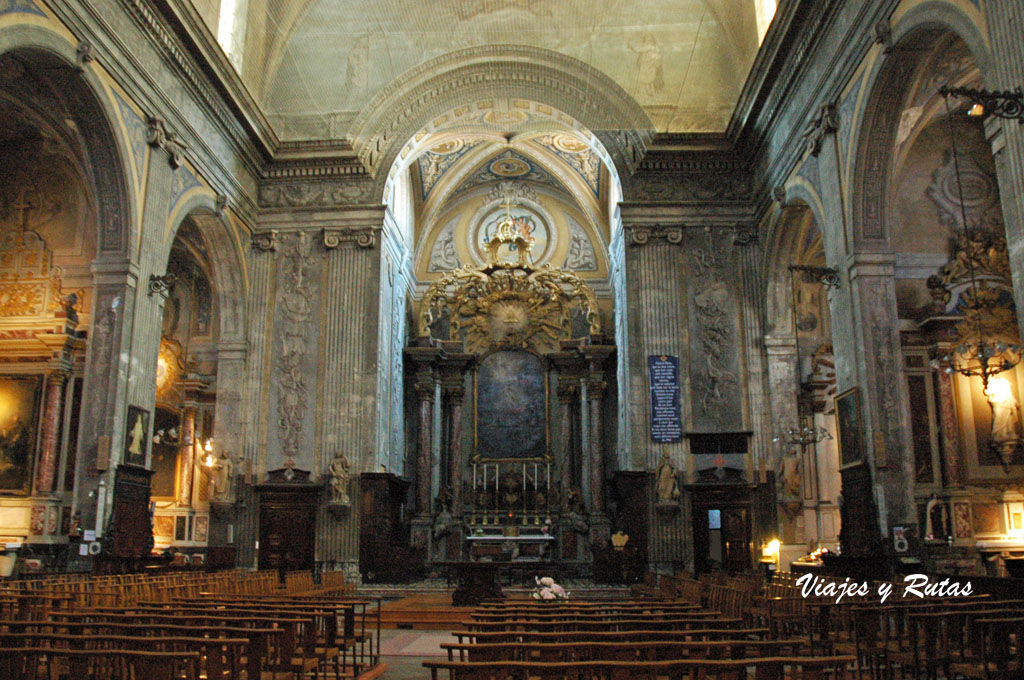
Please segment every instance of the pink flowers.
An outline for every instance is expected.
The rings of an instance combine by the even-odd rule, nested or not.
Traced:
[[[569,594],[564,588],[555,582],[553,578],[549,577],[535,577],[535,582],[537,587],[532,594],[533,599],[550,601],[557,599],[567,599]]]

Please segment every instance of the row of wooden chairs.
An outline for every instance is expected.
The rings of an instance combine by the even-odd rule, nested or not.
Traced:
[[[225,588],[226,593],[202,590],[217,587],[221,581],[205,578],[188,578],[188,588],[179,588],[172,597],[165,591],[147,591],[154,599],[135,599],[125,604],[70,608],[49,608],[42,617],[4,616],[0,621],[0,647],[10,651],[0,654],[0,668],[17,669],[17,674],[2,677],[89,678],[93,680],[140,680],[151,677],[146,670],[147,658],[132,653],[146,651],[178,656],[184,661],[169,663],[174,680],[267,680],[281,678],[356,678],[380,665],[380,604],[344,596],[353,589],[340,577],[325,578],[317,586],[309,573],[286,578],[282,588],[277,588],[277,575],[272,573],[274,588],[259,588],[268,594],[239,592],[250,588]],[[237,576],[250,584],[271,584],[264,573],[257,580],[242,572]],[[368,618],[376,615],[376,635]],[[16,591],[14,599],[32,593]],[[102,652],[110,652],[106,661],[100,658]]]
[[[626,678],[641,680],[733,680],[841,680],[852,677],[846,666],[855,658],[851,656],[834,656],[830,657],[764,657],[734,660],[718,660],[616,661],[536,662],[512,661],[424,661],[424,666],[430,669],[432,680],[438,680],[440,674],[447,671],[448,680],[619,680]]]

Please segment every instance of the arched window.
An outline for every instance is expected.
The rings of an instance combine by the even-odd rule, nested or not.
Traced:
[[[220,8],[217,37],[219,43],[231,62],[240,73],[241,71],[245,37],[247,0],[222,0]]]
[[[769,27],[776,11],[776,0],[754,0],[759,44],[763,41]]]

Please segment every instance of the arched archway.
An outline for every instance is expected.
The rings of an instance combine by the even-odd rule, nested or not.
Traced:
[[[89,65],[79,68],[75,47],[64,37],[38,26],[16,25],[0,30],[0,118],[6,121],[0,139],[4,147],[4,244],[15,258],[4,261],[37,262],[29,269],[20,265],[8,274],[7,282],[46,288],[45,305],[7,310],[0,318],[9,339],[18,328],[34,337],[33,324],[47,327],[52,347],[39,351],[33,367],[14,371],[20,381],[33,382],[32,391],[39,406],[35,412],[22,414],[40,436],[29,439],[20,455],[27,475],[23,493],[39,500],[43,521],[28,521],[12,530],[31,544],[38,541],[48,546],[41,555],[49,568],[73,556],[60,554],[60,516],[94,526],[97,512],[96,493],[99,484],[112,482],[105,459],[113,442],[120,446],[125,412],[125,381],[114,358],[126,347],[121,324],[134,291],[130,263],[138,207],[130,190],[129,143],[118,131],[116,110],[105,85]],[[34,349],[16,346],[0,347],[6,364],[28,361]]]

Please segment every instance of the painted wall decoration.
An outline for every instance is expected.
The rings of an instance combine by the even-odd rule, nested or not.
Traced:
[[[480,362],[476,378],[476,454],[483,458],[511,459],[539,457],[547,453],[546,382],[546,369],[540,358],[528,352],[520,351],[501,351],[489,355]]]
[[[33,453],[35,449],[35,437],[42,381],[41,376],[0,376],[0,491],[28,492],[31,481],[31,469]]]
[[[122,459],[124,463],[144,467],[147,450],[147,442],[149,430],[149,412],[139,407],[129,405],[124,439],[125,447]]]
[[[863,459],[863,446],[861,416],[861,411],[858,388],[854,387],[837,396],[835,402],[839,445],[840,465],[843,466],[859,462]]]

